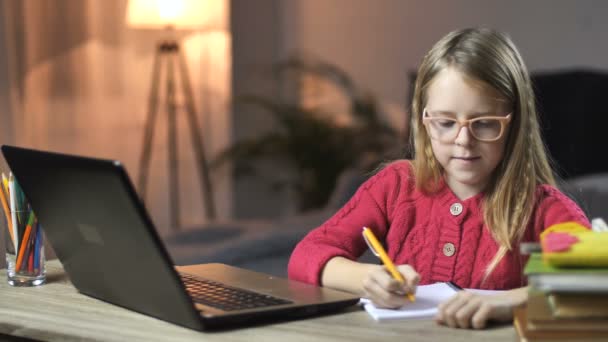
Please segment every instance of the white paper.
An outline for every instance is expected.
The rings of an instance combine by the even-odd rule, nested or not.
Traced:
[[[438,305],[453,296],[457,291],[446,283],[436,283],[434,284],[418,286],[416,292],[416,301],[412,303],[408,303],[402,307],[397,309],[387,309],[377,308],[369,299],[361,299],[361,302],[368,313],[377,321],[397,319],[431,318],[435,316],[438,310]],[[477,294],[488,295],[499,293],[501,291],[466,289]]]
[[[492,290],[474,289],[465,289],[465,291],[468,291],[476,294],[483,295],[492,295],[500,293],[505,291],[497,290]]]

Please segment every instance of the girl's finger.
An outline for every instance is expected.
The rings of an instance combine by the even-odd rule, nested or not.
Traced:
[[[471,293],[462,291],[453,296],[445,302],[440,304],[438,308],[438,315],[437,317],[440,323],[443,323],[451,327],[459,327],[458,323],[456,319],[456,313],[471,299],[472,295]]]
[[[377,307],[386,308],[397,308],[402,306],[407,302],[406,297],[400,294],[393,292],[389,291],[379,283],[375,282],[373,278],[369,278],[364,284],[364,289],[366,293],[366,298],[370,299]]]
[[[473,315],[478,311],[481,304],[477,298],[471,298],[471,300],[465,302],[455,313],[454,318],[456,322],[458,327],[463,328],[467,328],[467,329],[471,327],[472,319]]]
[[[415,294],[417,286],[420,280],[420,275],[411,266],[406,264],[407,265],[401,265],[397,267],[399,271],[404,277],[405,280],[404,289],[406,292]]]
[[[473,328],[476,329],[484,329],[489,319],[492,312],[492,306],[490,305],[480,305],[480,306],[473,315],[471,319],[471,323]]]
[[[383,288],[390,292],[399,293],[405,293],[403,284],[398,281],[392,277],[390,273],[384,269],[371,273],[370,277]]]

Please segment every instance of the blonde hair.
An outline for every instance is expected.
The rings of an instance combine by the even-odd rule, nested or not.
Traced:
[[[493,173],[486,189],[483,204],[483,215],[485,223],[500,248],[486,268],[484,280],[488,277],[501,260],[522,237],[534,210],[535,192],[539,184],[556,184],[540,133],[533,90],[527,69],[517,49],[508,36],[493,30],[481,28],[473,28],[451,32],[436,43],[424,58],[418,71],[412,103],[412,122],[414,151],[415,155],[413,163],[417,187],[428,193],[436,191],[441,179],[443,170],[434,156],[429,138],[422,122],[422,110],[426,105],[428,88],[438,72],[448,67],[452,67],[473,79],[477,80],[494,89],[503,96],[512,110],[512,119],[506,142],[504,157]]]

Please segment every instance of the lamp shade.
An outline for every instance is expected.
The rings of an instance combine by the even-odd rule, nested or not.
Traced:
[[[132,27],[137,28],[159,29],[170,26],[176,29],[224,29],[227,15],[225,0],[129,0],[127,11],[127,24]]]

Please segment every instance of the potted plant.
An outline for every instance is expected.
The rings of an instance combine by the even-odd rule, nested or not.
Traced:
[[[328,63],[298,58],[291,58],[274,67],[279,78],[289,72],[297,77],[310,76],[330,81],[342,90],[349,102],[348,115],[350,119],[347,123],[335,119],[336,115],[326,108],[306,105],[297,100],[293,101],[257,96],[241,96],[236,101],[264,109],[276,121],[276,129],[253,138],[239,141],[221,153],[211,165],[217,165],[227,160],[235,161],[237,175],[246,172],[255,172],[255,162],[262,159],[269,159],[277,161],[289,170],[290,177],[285,180],[274,180],[272,186],[279,187],[289,186],[295,192],[297,203],[297,210],[304,211],[324,206],[328,200],[341,173],[349,168],[360,166],[383,158],[386,152],[399,145],[399,134],[381,119],[377,103],[374,97],[367,93],[362,92],[342,70]]]

